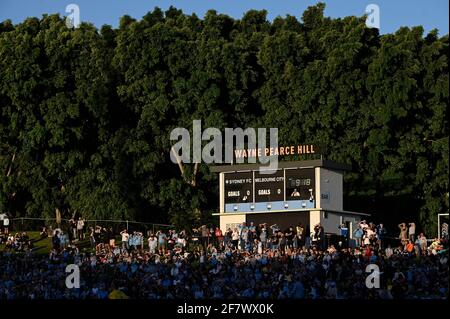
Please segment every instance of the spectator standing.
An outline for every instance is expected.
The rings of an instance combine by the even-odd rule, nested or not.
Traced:
[[[135,232],[132,233],[131,232],[128,240],[128,245],[130,250],[135,250],[136,248],[137,243],[136,245],[136,243]]]
[[[158,248],[160,252],[165,254],[166,253],[167,241],[167,237],[163,230],[159,230],[161,231],[158,231],[156,235],[157,235],[158,239]]]
[[[208,227],[206,225],[202,225],[201,228],[201,230],[202,244],[205,250],[208,243],[209,231]]]
[[[408,240],[407,245],[406,243],[405,250],[410,254],[412,254],[414,250],[414,245],[412,241],[410,240]]]
[[[141,232],[136,231],[135,233],[136,239],[136,246],[141,250],[145,249],[144,248],[144,240],[143,233]]]
[[[58,235],[60,246],[60,248],[64,250],[67,246],[69,242],[68,235],[61,231]]]
[[[129,245],[128,243],[130,235],[126,229],[125,229],[120,232],[121,238],[122,248],[129,249]]]
[[[74,219],[70,219],[69,222],[69,233],[70,231],[69,239],[72,241],[77,239],[77,223]]]
[[[279,247],[279,250],[284,254],[286,246],[287,246],[287,239],[284,233],[280,232],[279,233],[279,239],[278,243]]]
[[[272,236],[271,237],[269,243],[270,249],[277,250],[279,249],[279,232],[278,232]]]
[[[78,239],[80,240],[84,240],[84,230],[85,222],[83,218],[80,218],[77,222],[77,227]]]
[[[265,226],[262,226],[259,238],[260,238],[261,246],[262,244],[262,249],[265,249],[267,246],[267,232]]]
[[[73,240],[77,240],[78,238],[78,232],[77,223],[79,222],[73,219],[71,219],[70,222],[70,229],[72,233],[72,236]]]
[[[324,243],[323,232],[323,227],[319,224],[318,224],[314,226],[314,230],[311,235],[311,237],[312,245],[321,249]]]
[[[362,220],[361,222],[360,220],[359,226],[363,231],[368,227],[370,226],[368,225],[366,220]]]
[[[359,225],[355,231],[354,232],[354,237],[356,241],[356,246],[359,247],[361,246],[361,243],[364,232],[360,225]]]
[[[421,254],[425,254],[427,250],[427,239],[423,233],[420,233],[418,237],[418,242],[420,249]]]
[[[148,239],[149,252],[152,254],[155,254],[157,246],[157,238],[152,234],[151,234]]]
[[[415,234],[416,226],[414,222],[410,222],[408,225],[409,228],[408,229],[409,240],[413,242],[415,241]]]
[[[216,243],[215,230],[212,226],[211,228],[210,226],[208,236],[208,240],[207,244],[210,245],[210,244],[214,244]]]
[[[294,236],[295,236],[294,230],[292,226],[291,226],[285,231],[286,245],[288,248],[292,248]]]
[[[174,231],[171,229],[169,229],[167,236],[167,248],[169,251],[173,250],[174,246],[175,242],[174,244]]]
[[[108,231],[104,226],[102,229],[101,227],[100,235],[101,239],[101,243],[105,246],[109,244],[109,236]]]
[[[90,235],[89,235],[91,247],[92,249],[96,247],[96,240],[95,231],[93,227],[90,227]]]
[[[296,235],[298,243],[298,247],[303,247],[305,244],[305,229],[301,223],[299,223],[296,227]]]
[[[3,224],[4,232],[7,236],[9,233],[9,227],[10,221],[8,215],[5,214],[3,218]]]
[[[379,246],[382,250],[384,247],[384,239],[387,233],[387,231],[383,224],[381,223],[377,226],[376,231],[376,232],[379,244]]]
[[[270,228],[272,231],[272,235],[275,236],[277,235],[280,230],[279,226],[276,224],[274,224],[270,226]]]
[[[241,230],[240,239],[240,249],[243,250],[245,249],[248,242],[249,237],[248,236],[248,232],[249,234],[248,228],[244,226]]]
[[[198,247],[201,243],[199,231],[199,229],[195,228],[193,229],[192,230],[192,234],[191,239],[194,246],[194,247]]]
[[[404,223],[402,223],[398,225],[398,226],[400,230],[399,238],[401,241],[403,245],[405,245],[408,238],[408,234],[407,236],[408,230],[407,225]]]
[[[327,247],[325,247],[326,243],[326,239],[325,235],[324,228],[320,223],[319,225],[318,240],[318,244],[321,250],[323,250]]]
[[[111,249],[113,249],[115,246],[115,235],[112,227],[109,227],[107,232],[108,242]]]
[[[254,232],[249,229],[248,231],[248,235],[246,243],[246,250],[250,252],[254,251],[253,250],[253,246],[255,238],[255,232]]]
[[[181,245],[181,247],[185,248],[187,244],[186,237],[186,232],[183,228],[183,231],[182,229],[178,235],[177,243]]]
[[[250,234],[251,232],[251,238],[253,238],[253,239],[257,237],[257,230],[255,224],[254,226],[254,222],[250,222],[250,226],[248,228]]]
[[[100,226],[96,226],[94,232],[94,240],[96,247],[96,249],[98,245],[102,243],[102,228]]]
[[[58,230],[56,230],[52,238],[52,242],[53,248],[54,250],[59,251],[60,247],[60,236],[59,238],[60,231]]]
[[[237,249],[239,240],[240,237],[239,232],[237,228],[234,228],[233,233],[232,231],[231,241],[234,249]]]
[[[228,229],[225,234],[224,239],[224,245],[225,249],[229,244],[231,244],[232,235],[233,231],[232,232],[231,228],[228,228]]]
[[[364,242],[364,246],[366,246],[370,245],[372,241],[375,234],[375,233],[370,227],[366,227],[364,233],[364,238],[363,236]]]
[[[215,232],[215,236],[217,240],[218,245],[221,249],[223,246],[223,242],[224,240],[222,232],[220,228],[218,227],[216,227]]]

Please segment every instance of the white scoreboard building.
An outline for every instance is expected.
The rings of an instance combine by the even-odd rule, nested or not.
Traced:
[[[219,173],[220,205],[220,212],[213,215],[218,215],[220,219],[220,227],[223,232],[243,222],[258,224],[265,223],[269,225],[276,224],[283,230],[290,226],[295,226],[301,223],[311,229],[319,222],[324,228],[325,233],[334,234],[340,234],[339,225],[346,223],[351,237],[356,224],[370,214],[347,211],[343,210],[343,173],[351,169],[348,165],[340,164],[330,161],[321,159],[290,162],[279,162],[276,170],[265,171],[264,166],[259,164],[245,164],[213,166],[210,171]]]

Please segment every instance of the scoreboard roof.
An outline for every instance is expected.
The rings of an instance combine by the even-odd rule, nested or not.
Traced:
[[[290,168],[295,168],[318,167],[322,167],[333,170],[346,171],[351,171],[351,165],[343,164],[327,160],[318,159],[316,160],[292,161],[278,162],[278,166],[277,169]],[[251,170],[258,170],[261,168],[268,168],[267,164],[253,163],[255,164],[246,164],[224,165],[218,165],[210,167],[210,171],[215,173],[230,172],[242,171]]]

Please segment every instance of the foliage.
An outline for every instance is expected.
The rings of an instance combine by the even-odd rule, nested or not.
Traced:
[[[314,143],[328,146],[327,158],[352,165],[354,171],[345,177],[347,207],[371,213],[377,218],[391,216],[393,221],[419,218],[425,231],[433,231],[437,213],[448,211],[448,35],[439,38],[436,30],[424,36],[422,27],[401,28],[394,34],[379,35],[377,30],[366,28],[363,17],[330,18],[323,16],[324,4],[307,8],[300,20],[292,16],[267,21],[265,11],[250,10],[240,19],[234,19],[211,10],[201,19],[171,7],[166,13],[157,8],[138,21],[124,15],[117,30],[105,25],[99,30],[85,22],[77,29],[67,29],[63,18],[56,15],[28,19],[15,26],[8,20],[0,24],[0,208],[16,216],[54,216],[57,207],[66,217],[76,212],[95,218],[124,218],[172,223],[185,226],[206,221],[218,205],[217,178],[205,164],[177,166],[170,161],[170,131],[176,127],[191,128],[193,119],[201,119],[203,127],[279,127],[280,144]],[[390,206],[400,197],[406,205]]]

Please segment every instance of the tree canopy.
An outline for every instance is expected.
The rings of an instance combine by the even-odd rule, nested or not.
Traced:
[[[203,127],[256,127],[279,127],[279,142],[286,145],[307,142],[327,146],[327,159],[352,165],[353,171],[345,176],[345,208],[371,213],[374,219],[388,219],[392,221],[415,220],[429,233],[435,231],[436,214],[449,210],[448,170],[449,166],[448,93],[448,35],[441,36],[434,30],[425,35],[422,27],[402,27],[394,34],[379,35],[378,30],[365,27],[365,17],[328,18],[323,15],[324,5],[320,3],[307,9],[300,18],[294,16],[278,17],[269,22],[266,11],[249,10],[240,20],[209,10],[203,19],[172,7],[166,11],[156,8],[139,20],[124,15],[117,30],[105,25],[99,29],[88,23],[82,23],[78,29],[68,29],[62,16],[52,15],[27,19],[15,26],[9,20],[0,23],[0,211],[8,211],[14,216],[53,217],[57,207],[66,215],[77,211],[89,218],[111,218],[173,223],[182,226],[207,221],[218,208],[218,179],[205,164],[186,164],[178,166],[170,161],[170,131],[176,127],[191,128],[193,119],[201,119]]]

